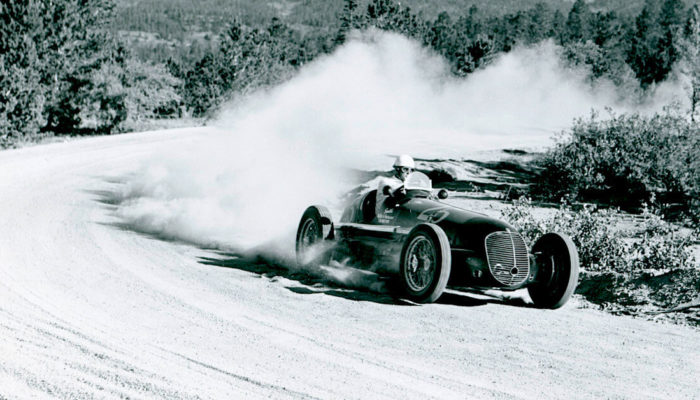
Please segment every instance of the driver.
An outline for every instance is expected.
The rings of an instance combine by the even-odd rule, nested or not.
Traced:
[[[384,187],[389,186],[391,193],[402,187],[409,174],[415,170],[415,163],[412,157],[404,154],[397,157],[393,165],[394,171],[394,175],[390,177],[381,179],[378,186],[376,201],[376,215],[380,223],[389,223],[393,217],[393,209],[386,207],[385,202],[389,196],[384,194]]]

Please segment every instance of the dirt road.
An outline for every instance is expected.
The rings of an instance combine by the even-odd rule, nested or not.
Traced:
[[[120,183],[109,180],[137,162],[173,146],[187,146],[207,136],[206,128],[106,137],[0,152],[0,398],[316,398],[399,399],[622,398],[700,398],[700,331],[691,328],[613,316],[586,307],[577,298],[558,311],[544,311],[522,306],[521,302],[486,301],[450,293],[437,304],[417,306],[398,303],[388,296],[301,282],[282,272],[195,247],[158,240],[120,228],[103,193]]]

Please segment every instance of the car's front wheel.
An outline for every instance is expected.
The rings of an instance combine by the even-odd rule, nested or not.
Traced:
[[[408,299],[421,303],[428,303],[435,302],[442,294],[447,284],[451,269],[451,252],[448,238],[443,229],[434,224],[422,224],[415,227],[408,235],[402,248],[400,260],[400,279],[404,292]]]
[[[568,236],[557,233],[547,233],[538,240],[533,247],[532,252],[536,258],[538,266],[538,273],[536,281],[528,287],[528,292],[535,306],[539,308],[557,309],[563,306],[572,295],[578,282],[579,268],[579,259],[576,246]]]

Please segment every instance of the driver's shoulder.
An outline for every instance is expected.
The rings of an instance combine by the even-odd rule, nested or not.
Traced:
[[[382,177],[379,181],[379,188],[381,189],[385,186],[389,186],[393,189],[394,189],[403,185],[403,182],[399,179],[395,177]]]

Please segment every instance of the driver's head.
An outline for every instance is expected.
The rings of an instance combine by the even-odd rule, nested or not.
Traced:
[[[395,176],[404,182],[407,177],[415,168],[415,163],[412,157],[404,154],[397,157],[394,164]]]

